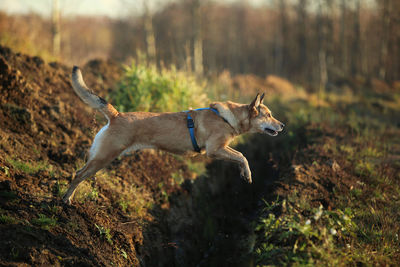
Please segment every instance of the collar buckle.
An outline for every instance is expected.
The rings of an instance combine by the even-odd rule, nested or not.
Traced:
[[[192,118],[191,117],[189,118],[188,116],[187,121],[187,127],[190,128],[194,128],[194,122]]]

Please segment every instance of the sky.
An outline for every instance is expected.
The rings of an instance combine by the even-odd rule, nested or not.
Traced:
[[[114,0],[58,0],[60,8],[62,11],[63,15],[103,15],[111,17],[118,17],[125,14],[124,4],[129,3],[130,8],[134,9],[134,1],[142,5],[142,1]],[[53,3],[53,0],[0,0],[0,9],[8,13],[26,13],[33,12],[38,13],[44,16],[50,16]]]
[[[143,8],[143,1],[147,1],[151,9],[154,9],[174,0],[58,0],[63,16],[86,15],[103,15],[115,18],[134,13],[140,13]],[[53,0],[0,0],[0,10],[10,13],[26,13],[33,12],[38,13],[44,16],[50,16]],[[267,2],[266,0],[247,0],[247,2],[257,5]],[[239,0],[219,0],[222,2],[234,2]]]
[[[108,16],[114,18],[122,17],[134,14],[138,14],[142,13],[143,7],[143,2],[146,1],[150,9],[154,11],[166,4],[178,0],[57,0],[59,4],[63,16],[88,15]],[[0,11],[4,11],[7,13],[27,13],[32,12],[49,17],[51,13],[53,0],[0,0]],[[275,0],[208,0],[210,1],[230,3],[244,1],[254,6],[261,6],[266,4],[270,4]],[[363,1],[363,5],[373,6],[374,0],[367,0]],[[293,2],[297,2],[297,0],[287,0]],[[352,4],[354,1],[350,1],[349,5]]]

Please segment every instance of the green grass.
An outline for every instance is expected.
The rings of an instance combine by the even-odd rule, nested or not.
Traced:
[[[6,160],[8,163],[12,165],[12,167],[23,172],[28,174],[32,174],[37,173],[37,172],[42,170],[46,170],[50,168],[50,166],[47,162],[43,161],[35,162],[26,162],[16,159],[14,159],[7,157]]]
[[[68,188],[68,182],[65,180],[57,180],[54,186],[53,191],[59,198],[63,197],[66,192]]]
[[[97,189],[98,188],[92,187],[92,189],[86,196],[86,198],[92,201],[96,201],[97,200],[99,196],[99,193]]]
[[[100,237],[104,238],[111,246],[113,244],[112,237],[110,233],[110,229],[108,228],[106,228],[100,225],[95,224],[95,227],[98,229]]]
[[[47,205],[47,204],[42,207],[46,209],[50,212],[50,213],[54,215],[54,216],[59,214],[60,213],[62,209],[61,207],[54,204],[52,205]]]
[[[123,249],[120,250],[122,256],[123,256],[124,259],[128,259],[128,256],[125,250]]]
[[[167,191],[165,190],[165,186],[164,182],[160,182],[159,184],[158,182],[158,188],[160,193],[159,194],[159,199],[158,199],[161,203],[165,203],[169,201],[169,197],[170,197]]]
[[[6,166],[0,166],[0,171],[4,172],[4,174],[8,177],[10,177],[9,168]]]
[[[39,218],[32,219],[32,223],[41,227],[42,229],[49,230],[53,227],[57,225],[57,219],[53,217],[47,217],[47,216],[43,214],[39,214],[38,217]]]
[[[67,223],[66,226],[67,226],[69,230],[74,231],[78,230],[79,228],[79,226],[77,222],[73,222],[71,221]]]
[[[187,160],[185,161],[189,170],[190,171],[194,173],[198,176],[202,176],[207,175],[206,163],[203,161],[199,161]]]
[[[0,214],[0,224],[14,224],[18,222],[19,222],[19,220],[11,216],[6,215],[2,214],[1,216]]]
[[[186,110],[190,107],[196,108],[208,103],[205,91],[206,84],[197,82],[195,77],[180,71],[173,67],[169,69],[163,68],[159,70],[154,66],[146,66],[148,65],[133,62],[131,66],[125,66],[125,73],[118,86],[117,90],[113,91],[110,97],[113,103],[117,106],[119,111],[150,111],[154,112],[169,111],[169,112]]]
[[[99,197],[99,192],[97,188],[96,183],[94,180],[86,180],[82,183],[81,183],[76,193],[75,194],[74,199],[80,203],[84,203],[88,201],[96,201]],[[68,186],[64,189],[67,190]]]
[[[125,213],[127,212],[130,205],[129,201],[122,199],[121,198],[118,202],[119,205],[122,211]]]
[[[171,174],[172,178],[173,184],[181,185],[184,182],[185,178],[184,178],[181,170],[179,170]]]

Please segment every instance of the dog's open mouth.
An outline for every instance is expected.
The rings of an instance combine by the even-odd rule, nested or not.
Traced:
[[[272,136],[274,136],[278,135],[278,132],[274,130],[268,128],[264,128],[264,131],[268,134]]]

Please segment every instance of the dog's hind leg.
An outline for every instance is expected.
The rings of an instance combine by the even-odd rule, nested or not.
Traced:
[[[78,185],[86,179],[94,175],[98,171],[103,168],[107,165],[118,156],[120,155],[124,148],[123,144],[118,142],[120,139],[112,135],[109,130],[109,123],[97,133],[95,137],[92,145],[90,149],[89,158],[86,164],[83,168],[76,172],[75,179],[71,183],[69,188],[63,197],[63,201],[68,204],[70,204],[74,193]]]
[[[71,183],[69,188],[63,197],[63,202],[68,203],[66,204],[71,204],[71,200],[73,196],[78,185],[82,182],[87,178],[93,175],[104,166],[101,162],[93,160],[91,160],[87,162],[87,163],[84,167],[76,172],[75,178]]]
[[[71,183],[69,188],[63,197],[63,203],[70,204],[77,186],[86,179],[94,175],[98,171],[108,165],[113,160],[122,152],[121,149],[109,151],[105,153],[100,153],[104,151],[98,150],[95,155],[91,155],[88,161],[84,167],[76,172],[75,179]]]

